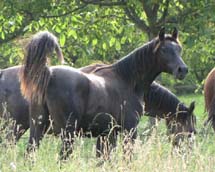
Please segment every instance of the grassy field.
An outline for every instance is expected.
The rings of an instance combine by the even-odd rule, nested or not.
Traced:
[[[146,172],[150,171],[157,172],[173,172],[195,172],[199,171],[206,172],[204,171],[210,172],[215,171],[215,137],[212,130],[210,128],[204,129],[202,124],[206,116],[204,112],[204,101],[202,95],[188,95],[186,96],[180,96],[180,99],[188,105],[192,100],[196,100],[196,106],[195,113],[197,117],[197,130],[198,130],[192,150],[188,151],[186,143],[183,147],[180,154],[175,150],[174,150],[166,135],[166,129],[163,121],[159,122],[158,129],[149,136],[145,136],[142,134],[147,122],[147,117],[143,117],[139,126],[139,135],[134,147],[134,152],[132,161],[128,161],[125,156],[123,156],[121,144],[121,139],[118,139],[118,145],[115,151],[111,155],[111,159],[98,166],[101,161],[95,157],[95,139],[77,138],[75,142],[75,149],[72,157],[65,162],[61,163],[58,160],[58,154],[60,149],[61,143],[59,138],[53,136],[47,135],[42,142],[39,150],[30,156],[24,157],[28,134],[28,133],[21,139],[17,145],[7,144],[4,139],[0,145],[0,172],[11,172],[15,171],[20,172],[27,172],[31,171],[36,172],[90,172],[101,172],[105,171],[116,172],[137,172],[141,171]],[[1,132],[1,136],[5,135]]]

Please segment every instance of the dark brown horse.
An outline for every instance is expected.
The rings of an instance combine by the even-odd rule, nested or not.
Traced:
[[[28,103],[21,94],[20,89],[20,85],[19,81],[18,74],[21,69],[21,66],[15,66],[5,69],[1,70],[0,77],[0,104],[6,104],[6,109],[9,113],[11,118],[15,121],[15,125],[13,128],[16,141],[22,136],[29,127],[29,118]],[[183,113],[184,115],[184,119],[186,119],[186,114],[192,118],[192,111],[192,107],[194,107],[193,102],[188,109],[184,104],[180,102],[178,98],[166,88],[159,84],[153,82],[150,87],[147,95],[144,96],[145,107],[145,111],[147,116],[163,118],[167,118],[167,114],[170,117],[176,115],[176,111],[178,114]],[[94,64],[80,68],[81,71],[87,73],[91,73],[98,68],[106,65],[103,64]],[[190,134],[192,132],[192,125],[189,126],[185,125],[180,126],[190,127]],[[3,106],[0,106],[0,114],[3,114]],[[175,133],[170,131],[169,131],[169,133]],[[167,127],[171,129],[173,127]],[[189,131],[188,129],[183,131]],[[193,131],[195,132],[194,126]],[[181,105],[178,107],[179,103]]]
[[[208,113],[208,118],[206,122],[205,123],[206,126],[208,123],[211,123],[214,130],[215,132],[215,93],[214,95],[215,91],[215,68],[213,68],[209,73],[207,77],[206,78],[204,86],[204,92],[205,104],[205,108]]]
[[[48,119],[50,114],[53,121],[53,128],[55,133],[61,133],[63,142],[62,155],[65,156],[72,151],[72,143],[75,132],[80,132],[85,133],[90,130],[93,136],[99,136],[97,142],[97,152],[104,154],[104,139],[110,129],[109,126],[114,123],[121,127],[121,130],[133,133],[130,137],[132,141],[136,136],[136,127],[139,121],[139,117],[143,112],[142,106],[143,94],[148,91],[152,82],[159,73],[164,72],[173,74],[179,79],[183,79],[188,71],[186,66],[180,57],[181,47],[177,39],[177,30],[174,30],[173,35],[165,35],[163,28],[159,34],[159,36],[148,43],[137,49],[119,61],[111,65],[94,70],[90,75],[73,68],[65,66],[46,67],[46,56],[58,47],[56,39],[53,35],[47,32],[42,32],[35,35],[29,44],[25,58],[24,68],[21,74],[21,89],[24,96],[30,103],[30,135],[29,142],[30,148],[35,142],[37,147],[47,127]],[[108,139],[114,146],[116,131],[113,129],[109,136],[114,139]],[[96,122],[96,125],[92,125],[92,122]]]

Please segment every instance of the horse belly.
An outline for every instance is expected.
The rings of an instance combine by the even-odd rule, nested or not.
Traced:
[[[107,135],[112,128],[118,125],[116,118],[111,114],[109,113],[101,113],[103,112],[91,115],[87,115],[82,118],[81,127],[81,129],[86,136],[90,136],[97,137],[99,135]]]

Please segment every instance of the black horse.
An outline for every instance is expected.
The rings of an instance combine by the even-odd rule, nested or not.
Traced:
[[[159,34],[159,36],[148,43],[130,53],[130,54],[114,64],[96,69],[93,73],[89,74],[84,73],[79,70],[65,66],[46,67],[46,60],[48,54],[49,54],[59,46],[54,36],[48,32],[41,32],[35,35],[28,46],[23,69],[21,73],[21,89],[24,96],[30,103],[30,135],[29,142],[30,148],[35,142],[37,146],[47,128],[47,124],[49,119],[49,114],[54,122],[53,127],[55,133],[61,133],[63,142],[62,153],[63,157],[72,151],[72,144],[75,132],[80,132],[85,133],[90,130],[93,136],[98,137],[97,142],[97,151],[99,156],[104,153],[104,144],[110,143],[115,144],[115,136],[117,131],[113,129],[111,133],[108,132],[110,123],[119,125],[122,130],[132,134],[129,139],[133,140],[136,136],[136,128],[139,120],[139,116],[143,113],[142,103],[144,91],[146,94],[150,86],[155,77],[162,72],[166,72],[174,75],[179,79],[183,79],[187,73],[187,68],[180,56],[181,50],[181,46],[177,40],[178,33],[175,28],[172,35],[165,35],[163,28]],[[114,137],[106,137],[107,133]],[[96,125],[91,124],[96,121]],[[94,125],[99,131],[94,129]],[[59,56],[61,60],[63,56]]]

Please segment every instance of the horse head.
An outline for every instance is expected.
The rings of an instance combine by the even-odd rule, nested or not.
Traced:
[[[165,28],[162,28],[159,33],[158,38],[157,36],[156,41],[154,51],[158,64],[160,65],[161,71],[169,73],[174,75],[176,78],[181,80],[185,78],[186,74],[188,73],[188,69],[181,56],[182,48],[178,39],[178,31],[175,27],[171,35],[169,34],[165,34]]]
[[[176,114],[177,115],[172,116],[166,120],[169,134],[174,136],[173,139],[173,144],[177,146],[180,142],[180,141],[185,139],[183,138],[189,138],[194,134],[196,134],[195,123],[196,125],[196,118],[193,112],[195,108],[195,102],[192,102],[189,107],[187,107],[183,104],[179,104],[178,107]]]

